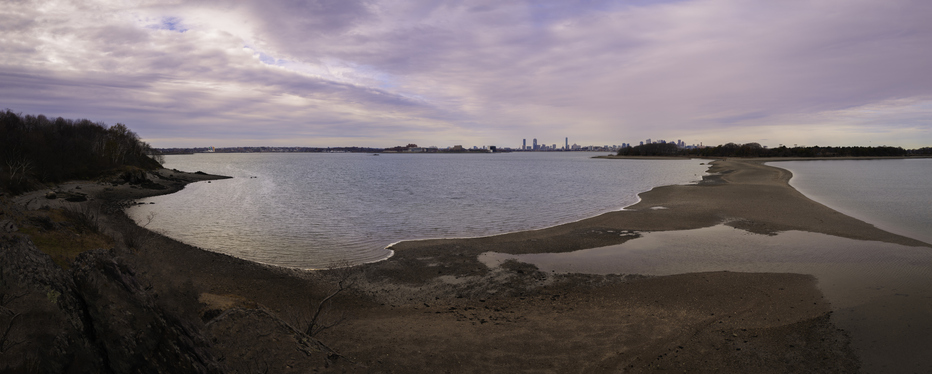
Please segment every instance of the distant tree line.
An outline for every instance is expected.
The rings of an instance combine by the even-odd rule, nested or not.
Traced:
[[[8,109],[0,113],[0,188],[15,193],[30,189],[37,183],[53,183],[73,179],[89,179],[130,167],[152,170],[161,166],[161,157],[146,143],[140,140],[138,135],[121,123],[111,126],[85,119],[75,120],[60,118],[50,119],[43,115],[34,116],[15,113]]]
[[[673,143],[653,143],[623,148],[618,151],[618,156],[678,156],[701,157],[884,157],[925,156],[932,155],[932,148],[927,147],[909,150],[898,147],[885,146],[873,147],[849,146],[843,147],[822,147],[818,146],[802,147],[791,147],[782,146],[775,148],[766,148],[757,143],[749,143],[741,145],[730,143],[713,147],[695,148],[679,148]]]
[[[383,148],[361,147],[277,147],[262,146],[258,147],[224,147],[220,148],[206,147],[182,148],[156,148],[155,150],[164,155],[181,155],[199,153],[321,153],[334,152],[357,153],[373,153],[385,151]]]
[[[669,156],[686,155],[680,151],[685,151],[685,149],[679,149],[675,143],[652,143],[648,144],[644,144],[632,147],[624,147],[618,150],[618,156]]]
[[[932,147],[924,147],[920,148],[911,150],[908,150],[909,155],[922,156],[932,156]]]

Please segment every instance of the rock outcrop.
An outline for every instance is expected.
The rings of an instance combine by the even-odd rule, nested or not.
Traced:
[[[179,318],[156,303],[156,299],[138,280],[133,269],[110,251],[96,250],[83,253],[74,262],[70,271],[57,266],[49,256],[37,250],[27,238],[7,237],[0,244],[0,270],[3,276],[0,290],[4,304],[0,313],[0,335],[8,327],[9,332],[2,339],[0,371],[152,373],[178,372],[201,373],[217,373],[222,371],[209,349],[209,344],[196,323]]]
[[[0,291],[3,306],[0,310],[0,330],[9,329],[0,350],[0,371],[8,370],[14,372],[107,372],[105,360],[91,334],[92,328],[85,312],[85,305],[81,296],[75,292],[75,286],[67,271],[55,264],[49,256],[39,251],[28,239],[12,236],[0,239]]]

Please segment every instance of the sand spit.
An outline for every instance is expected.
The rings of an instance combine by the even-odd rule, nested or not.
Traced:
[[[140,240],[116,240],[109,258],[134,270],[135,280],[158,299],[162,312],[190,322],[188,328],[206,343],[208,353],[197,357],[222,371],[308,372],[313,371],[390,372],[684,372],[856,372],[860,366],[846,335],[829,320],[831,307],[817,290],[814,278],[807,275],[715,272],[669,276],[546,274],[531,265],[509,260],[492,269],[478,261],[479,254],[490,251],[515,254],[572,251],[621,243],[644,231],[679,230],[713,226],[722,223],[757,233],[802,230],[850,238],[913,245],[929,245],[882,231],[809,200],[788,185],[789,172],[760,164],[769,160],[729,160],[714,161],[710,176],[698,185],[660,187],[641,194],[641,201],[628,209],[546,229],[471,239],[444,239],[401,242],[392,247],[396,255],[384,261],[345,269],[311,272],[261,265],[195,248],[140,228],[120,211],[106,213],[106,233]],[[341,283],[347,286],[323,312],[321,320],[335,325],[311,337],[303,333],[319,301],[338,290]],[[115,204],[180,188],[185,182],[164,191],[123,188],[102,192],[97,198]],[[8,214],[27,208],[29,196],[4,201]]]

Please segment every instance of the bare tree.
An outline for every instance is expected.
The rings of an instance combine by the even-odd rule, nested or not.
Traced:
[[[31,167],[31,162],[27,158],[23,156],[24,157],[10,157],[6,160],[6,164],[8,168],[11,181],[17,181],[17,179],[24,179],[29,171]]]
[[[141,229],[129,230],[125,230],[122,232],[123,244],[130,249],[142,250],[157,234],[165,234],[162,232],[156,231],[147,229],[147,228],[157,216],[156,212],[151,212],[145,217],[146,223],[138,223],[138,225]]]
[[[76,221],[80,225],[80,229],[89,232],[97,233],[101,231],[101,228],[99,220],[101,215],[101,204],[99,203],[89,201],[84,203],[74,203],[64,209],[65,214]]]
[[[12,310],[9,309],[8,305],[14,301],[26,295],[26,292],[18,293],[13,292],[12,287],[6,279],[4,270],[0,268],[0,313],[6,312],[12,314]]]
[[[243,363],[232,369],[232,373],[255,374],[265,374],[270,372],[270,367],[269,363],[264,360],[260,362],[250,360]]]
[[[351,288],[355,283],[355,269],[351,267],[348,261],[341,261],[335,266],[326,271],[327,276],[332,276],[336,283],[324,298],[317,302],[315,308],[313,300],[310,303],[314,311],[304,330],[307,335],[313,337],[321,332],[336,326],[345,321],[347,317],[345,313],[334,316],[332,312],[332,301],[341,293]]]
[[[17,345],[23,343],[22,341],[16,341],[12,340],[10,335],[12,330],[16,323],[17,318],[21,316],[21,314],[8,310],[11,316],[6,324],[5,328],[0,325],[0,329],[2,329],[2,333],[0,333],[0,355],[5,354],[8,350]]]
[[[5,277],[5,271],[0,268],[0,322],[5,320],[5,324],[0,324],[0,355],[5,353],[14,346],[23,342],[21,341],[13,341],[11,335],[12,330],[16,324],[17,320],[21,315],[9,307],[10,303],[26,295],[26,292],[18,293],[14,292],[11,286]]]

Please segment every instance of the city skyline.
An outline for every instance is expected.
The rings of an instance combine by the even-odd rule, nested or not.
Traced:
[[[154,147],[235,146],[346,146],[381,147],[387,144],[509,144],[531,133],[548,146],[569,146],[566,133],[578,144],[598,144],[607,139],[679,138],[689,144],[758,143],[772,147],[782,144],[921,147],[932,145],[932,76],[925,71],[932,63],[932,3],[903,0],[840,3],[829,1],[763,3],[732,0],[666,0],[654,2],[510,2],[506,3],[363,0],[330,1],[310,0],[293,4],[240,0],[225,3],[94,0],[64,0],[51,4],[40,1],[6,2],[0,12],[6,26],[0,47],[0,108],[22,113],[126,124]]]

